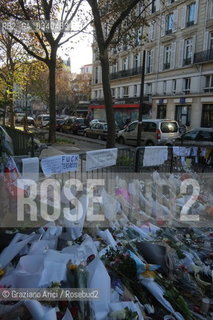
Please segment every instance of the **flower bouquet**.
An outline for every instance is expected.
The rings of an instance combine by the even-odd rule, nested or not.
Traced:
[[[133,312],[133,311],[126,307],[126,308],[123,309],[118,311],[114,311],[110,313],[109,314],[109,320],[138,320],[139,318],[138,314],[137,312]]]
[[[82,264],[78,265],[72,264],[70,260],[67,264],[67,278],[69,282],[71,288],[76,288],[80,289],[81,288],[83,289],[87,287],[87,272],[85,268]],[[89,305],[88,301],[80,300],[79,301],[75,301],[71,302],[71,306],[70,311],[75,310],[75,311],[74,315],[72,312],[74,319],[79,320],[89,319]]]

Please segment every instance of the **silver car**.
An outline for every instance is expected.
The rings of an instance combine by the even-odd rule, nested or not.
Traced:
[[[156,145],[166,145],[169,140],[176,138],[180,136],[178,123],[174,120],[151,119],[147,120],[143,120],[142,123],[141,141],[141,145],[149,146]],[[134,121],[128,125],[125,129],[118,132],[117,139],[118,143],[122,144],[137,145],[137,143],[138,121]]]

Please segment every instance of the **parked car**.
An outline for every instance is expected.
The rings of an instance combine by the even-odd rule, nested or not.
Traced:
[[[62,126],[66,120],[62,119],[56,119],[56,131],[61,131]]]
[[[179,127],[177,121],[173,120],[150,119],[148,120],[143,120],[142,123],[141,141],[141,145],[149,146],[156,145],[165,145],[169,139],[176,138],[180,135],[179,132]],[[137,143],[138,121],[134,121],[127,126],[124,130],[119,131],[117,135],[117,139],[118,143],[123,144],[137,145]]]
[[[56,119],[56,124],[55,128],[56,126],[56,131],[61,131],[62,125],[64,124],[65,120],[63,119]],[[45,126],[46,129],[50,128],[49,127],[50,122],[48,122]]]
[[[97,138],[101,140],[105,140],[107,137],[108,132],[108,128],[107,123],[96,123],[91,126],[92,127],[87,128],[84,130],[84,134],[86,137]],[[118,131],[118,128],[116,125],[116,135]]]
[[[27,121],[27,125],[33,125],[34,126],[35,125],[35,121],[33,117],[27,116],[26,123]],[[23,117],[21,121],[21,124],[24,124],[25,120],[23,119],[26,117]]]
[[[183,134],[179,137],[171,140],[168,144],[175,145],[183,145],[196,146],[201,145],[212,146],[213,148],[213,128],[204,128],[200,127],[189,131]]]
[[[17,123],[21,123],[22,120],[25,115],[25,112],[17,112],[15,115],[15,122]]]
[[[85,129],[84,131],[84,135],[87,137],[102,139],[105,139],[107,135],[108,131],[107,124],[105,123],[100,123],[99,122],[92,124],[91,127]]]
[[[96,123],[100,123],[98,122],[102,123],[106,123],[106,120],[98,119],[94,119],[90,121],[89,125],[91,126]]]
[[[44,127],[45,126],[49,123],[50,119],[50,118],[49,114],[40,114],[42,115],[38,115],[35,121],[36,126],[40,127]]]
[[[66,119],[62,125],[60,129],[61,132],[70,133],[71,133],[71,126],[76,118],[77,117],[71,117],[67,119]]]
[[[83,118],[75,118],[70,127],[70,129],[71,133],[76,134],[85,132],[83,130],[87,128],[89,124],[88,125],[87,119]]]

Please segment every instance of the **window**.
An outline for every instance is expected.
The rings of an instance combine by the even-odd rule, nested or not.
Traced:
[[[213,32],[210,32],[209,34],[209,38],[208,49],[211,51],[213,51]]]
[[[153,84],[150,83],[146,84],[146,91],[147,95],[151,95],[152,91],[152,85]]]
[[[182,136],[184,140],[195,140],[198,134],[198,130],[193,130],[187,133]]]
[[[95,83],[98,83],[98,67],[95,67]]]
[[[141,44],[141,40],[142,36],[141,38],[142,33],[142,30],[141,29],[137,29],[136,31],[135,29],[135,45],[137,46]]]
[[[155,40],[155,32],[156,24],[153,20],[152,24],[151,22],[149,26],[148,33],[149,33],[148,36],[149,41],[151,41]]]
[[[146,66],[146,73],[151,73],[152,58],[152,52],[151,51],[147,51]]]
[[[151,13],[155,13],[156,11],[156,0],[152,0],[151,9]]]
[[[213,132],[207,131],[206,131],[202,130],[204,131],[199,131],[197,138],[197,140],[204,141],[208,142],[213,141]]]
[[[96,89],[94,92],[94,98],[97,99],[98,95],[98,91]]]
[[[186,94],[190,93],[191,82],[191,78],[185,78],[183,82],[183,92]]]
[[[137,54],[138,55],[134,55],[133,60],[133,67],[136,71],[138,69],[139,65],[139,55]]]
[[[137,85],[134,85],[134,97],[137,97]]]
[[[123,97],[128,97],[129,95],[129,87],[128,86],[124,86],[123,89]]]
[[[172,122],[167,121],[163,122],[161,124],[161,131],[164,133],[171,133],[178,132],[178,126],[176,122]]]
[[[120,98],[120,87],[118,87],[117,90],[117,98]]]
[[[187,8],[187,16],[186,25],[187,27],[193,25],[195,22],[195,12],[196,4],[194,3],[192,3],[188,5]]]
[[[166,46],[164,49],[164,70],[166,69],[170,69],[171,59],[171,46]]]
[[[111,89],[112,97],[113,98],[115,98],[115,88],[113,88]]]
[[[212,18],[213,18],[213,0],[209,0],[209,17]]]
[[[192,55],[193,45],[193,41],[191,37],[190,39],[186,39],[184,42],[184,58],[183,65],[188,65],[192,63]]]
[[[207,92],[213,92],[213,74],[211,75],[209,75],[204,78],[206,78],[205,81],[205,86],[204,91]]]
[[[187,105],[189,106],[183,105],[178,105],[177,107],[176,105],[175,120],[179,122],[178,123],[186,126],[190,126],[191,112],[191,106]]]
[[[118,63],[112,65],[112,73],[116,73],[117,71],[117,64]]]
[[[127,57],[125,58],[123,58],[122,61],[122,70],[127,70],[128,66],[128,61]]]
[[[128,132],[135,130],[137,126],[137,122],[136,122],[132,123],[132,124],[128,126]]]
[[[150,122],[142,122],[142,131],[147,132],[156,132],[157,128],[157,127],[156,123]]]
[[[172,93],[175,94],[176,92],[176,86],[177,82],[176,79],[173,79],[172,82]]]
[[[202,115],[201,126],[204,127],[213,127],[213,104],[206,104],[208,105],[203,105],[202,110]]]
[[[172,12],[170,15],[169,13],[166,17],[166,21],[165,32],[167,34],[172,33],[174,22],[174,15]]]
[[[166,105],[158,105],[157,108],[157,119],[166,119]]]

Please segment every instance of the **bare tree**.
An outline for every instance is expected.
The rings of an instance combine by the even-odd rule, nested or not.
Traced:
[[[110,148],[115,146],[115,126],[112,97],[111,92],[109,72],[109,48],[113,45],[115,45],[123,39],[128,39],[128,33],[141,24],[145,23],[145,19],[142,14],[146,12],[147,7],[151,4],[152,1],[128,0],[87,0],[91,8],[93,16],[93,23],[95,31],[95,36],[98,48],[100,61],[102,70],[102,82],[104,97],[105,107],[109,133],[107,139],[107,147]],[[140,4],[140,6],[136,5]]]
[[[21,33],[8,31],[10,36],[23,46],[24,49],[33,57],[43,62],[47,65],[49,72],[49,107],[50,117],[49,138],[49,142],[54,143],[56,138],[55,135],[56,113],[56,66],[57,52],[60,47],[84,30],[85,30],[89,23],[83,14],[82,7],[83,9],[84,0],[35,0],[31,1],[19,0],[15,2],[12,0],[2,0],[0,7],[0,15],[6,19],[11,18],[14,22],[27,20],[32,30],[28,33],[23,34],[23,29]],[[35,20],[39,21],[41,25],[44,21],[49,23],[47,31],[45,28],[36,29],[34,22]],[[66,28],[70,25],[79,26],[80,24],[79,20],[83,21],[80,28],[72,29],[70,35],[65,37]],[[56,21],[56,16],[58,17],[57,20],[61,22],[61,26],[60,30],[54,30],[50,22]],[[77,20],[79,24],[75,24]]]

